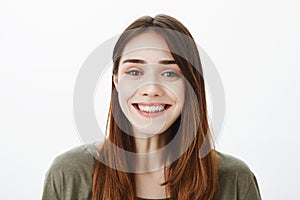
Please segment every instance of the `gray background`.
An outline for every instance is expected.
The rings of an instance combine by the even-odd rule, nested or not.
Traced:
[[[105,40],[123,31],[130,22],[143,15],[148,14],[153,16],[159,12],[174,16],[186,25],[199,45],[205,50],[215,63],[223,82],[226,98],[226,120],[216,149],[235,156],[245,161],[257,177],[263,199],[300,199],[298,191],[300,174],[299,144],[300,134],[298,123],[300,111],[299,77],[300,71],[299,66],[300,38],[299,15],[300,4],[297,0],[232,1],[163,1],[159,0],[147,1],[109,1],[105,3],[97,1],[52,1],[47,3],[39,1],[4,0],[0,2],[0,134],[0,154],[1,158],[0,173],[0,199],[40,199],[45,174],[55,156],[69,149],[81,144],[74,125],[72,109],[73,91],[76,78],[82,64],[89,54]],[[103,126],[106,114],[105,98],[107,86],[104,90],[98,91],[95,100],[101,104],[95,106],[99,123]]]

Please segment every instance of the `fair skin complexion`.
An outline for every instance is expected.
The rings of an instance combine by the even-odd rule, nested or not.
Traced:
[[[114,76],[114,84],[118,92],[119,102],[122,110],[132,125],[133,133],[127,133],[135,136],[136,147],[138,153],[149,153],[161,148],[166,144],[165,132],[176,120],[181,114],[184,101],[184,95],[185,87],[183,75],[180,69],[174,60],[164,39],[158,34],[154,32],[146,32],[137,36],[128,42],[121,57],[117,76]],[[152,199],[166,198],[165,188],[159,185],[164,182],[164,171],[161,167],[160,169],[143,173],[135,173],[135,179],[137,196]],[[153,159],[148,159],[141,162],[142,165],[152,165],[155,163],[162,164],[164,161],[157,157]]]
[[[175,121],[179,117],[181,113],[184,100],[184,89],[185,91],[184,79],[181,70],[175,62],[164,39],[158,34],[154,32],[147,32],[139,35],[129,41],[124,50],[119,65],[118,75],[114,77],[114,83],[119,95],[119,99],[120,105],[124,113],[133,126],[133,134],[136,138],[137,152],[144,153],[150,152],[160,148],[165,145],[164,139],[162,133],[168,129]],[[153,113],[148,116],[144,116],[140,114],[139,109],[136,108],[136,104],[141,105],[152,106],[152,104],[159,105],[169,105],[166,110],[158,115]]]

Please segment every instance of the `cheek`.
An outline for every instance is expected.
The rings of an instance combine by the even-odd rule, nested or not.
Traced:
[[[125,78],[123,78],[119,81],[118,85],[119,101],[123,103],[127,102],[129,98],[133,96],[135,92],[138,88],[140,85],[139,81],[129,80]]]
[[[182,106],[183,106],[185,99],[185,86],[183,82],[178,82],[174,84],[168,86],[169,92],[170,90],[174,99],[174,101],[175,101]]]

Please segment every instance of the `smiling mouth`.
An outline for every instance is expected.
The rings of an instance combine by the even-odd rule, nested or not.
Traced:
[[[160,113],[165,111],[169,109],[172,106],[169,104],[157,104],[147,105],[143,104],[133,103],[132,106],[137,110],[140,112],[145,113],[151,114],[152,113]]]

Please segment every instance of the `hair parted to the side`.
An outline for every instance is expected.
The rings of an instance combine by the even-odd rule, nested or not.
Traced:
[[[200,150],[205,138],[211,138],[209,127],[207,109],[205,90],[202,68],[198,51],[193,38],[188,30],[184,25],[174,18],[167,15],[160,14],[154,17],[146,16],[140,18],[133,22],[120,36],[115,46],[113,53],[113,74],[117,76],[120,58],[127,43],[138,34],[142,33],[145,29],[158,28],[165,30],[172,30],[186,35],[191,40],[184,41],[179,38],[164,31],[157,31],[165,40],[175,61],[181,69],[184,76],[191,86],[194,91],[191,91],[186,87],[184,108],[180,116],[169,129],[176,133],[181,122],[182,140],[179,146],[184,146],[186,141],[184,137],[194,137],[193,141],[179,158],[164,169],[166,182],[162,185],[166,185],[166,191],[171,195],[172,199],[181,200],[208,200],[217,198],[218,173],[217,166],[217,155],[212,142],[209,139],[210,152],[203,158],[200,157]],[[136,193],[134,177],[134,173],[128,173],[111,168],[97,160],[94,171],[93,184],[93,200],[136,200]],[[131,126],[120,107],[115,89],[114,83],[112,78],[112,88],[111,99],[106,127],[109,132],[108,140],[120,148],[132,152],[136,152],[134,137],[121,130],[116,121],[120,122],[130,130]],[[120,162],[114,150],[105,141],[100,152],[100,156],[104,156],[112,162]],[[181,55],[187,55],[192,62],[173,52],[180,52]],[[194,102],[191,96],[193,92],[196,97],[198,102]],[[122,120],[115,120],[116,116]]]

